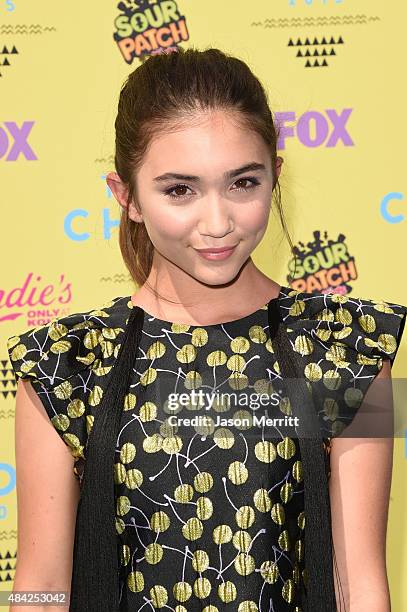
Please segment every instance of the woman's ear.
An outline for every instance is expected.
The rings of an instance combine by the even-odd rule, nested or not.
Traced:
[[[281,167],[284,160],[281,156],[277,156],[276,161],[276,178],[278,178],[280,174],[281,170]]]
[[[106,182],[113,194],[115,198],[120,205],[124,210],[128,211],[128,215],[133,221],[138,222],[143,222],[141,212],[138,211],[133,201],[128,205],[127,201],[128,195],[128,188],[122,181],[119,176],[116,172],[109,172],[106,177]]]
[[[284,160],[281,156],[277,156],[276,158],[276,162],[274,171],[273,176],[273,191],[276,186],[277,182],[281,172],[281,167]]]

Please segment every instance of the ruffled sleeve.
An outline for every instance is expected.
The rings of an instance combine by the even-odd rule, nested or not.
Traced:
[[[7,348],[11,365],[17,378],[29,380],[42,403],[56,431],[68,447],[74,459],[74,473],[78,480],[82,483],[87,441],[93,424],[96,408],[101,402],[108,378],[108,374],[112,368],[119,346],[121,327],[111,327],[118,322],[114,314],[115,299],[96,309],[82,313],[77,313],[54,319],[46,325],[26,330],[7,339]]]
[[[292,345],[300,363],[300,374],[305,376],[309,386],[317,400],[318,414],[323,436],[327,438],[339,435],[352,421],[363,400],[370,385],[383,366],[383,360],[389,359],[392,368],[401,342],[406,320],[407,307],[396,303],[359,298],[352,295],[324,294],[315,294],[292,290],[282,304],[283,317],[287,324]]]

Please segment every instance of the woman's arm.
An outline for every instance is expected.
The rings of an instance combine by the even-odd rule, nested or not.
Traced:
[[[337,568],[339,572],[347,612],[389,612],[391,608],[386,566],[386,537],[393,456],[393,434],[380,438],[366,438],[349,437],[352,430],[358,432],[368,432],[373,419],[380,419],[376,424],[384,431],[393,431],[393,406],[391,388],[390,360],[384,360],[382,369],[374,379],[382,382],[370,386],[358,411],[351,424],[344,433],[347,437],[332,438],[330,457],[331,465],[330,490],[333,538],[336,555]],[[340,597],[335,583],[338,610],[344,610],[340,606]],[[376,415],[368,408],[369,403],[377,408]]]
[[[76,515],[80,491],[78,482],[73,472],[73,459],[68,447],[55,430],[42,404],[29,381],[18,380],[15,414],[15,444],[17,484],[17,563],[13,591],[34,590],[51,590],[70,591],[72,567],[72,560]],[[49,605],[41,609],[49,611],[68,609]],[[16,612],[27,608],[16,605],[10,607],[10,611]]]

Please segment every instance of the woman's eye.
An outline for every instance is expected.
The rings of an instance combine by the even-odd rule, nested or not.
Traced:
[[[178,190],[176,191],[188,189],[190,188],[186,185],[182,184],[179,184],[172,187],[171,187],[164,191],[164,194],[174,199],[179,199],[185,197],[185,195],[189,195],[187,194],[179,194],[174,195],[172,192],[176,190]]]
[[[261,183],[254,177],[245,177],[237,180],[236,183],[242,183],[240,182],[250,181],[253,183],[247,187],[242,187],[237,189],[237,191],[248,191],[253,188],[259,185]]]
[[[164,194],[172,199],[181,199],[189,196],[190,194],[185,193],[185,190],[189,189],[188,185],[182,184],[177,184],[165,190]],[[237,180],[234,184],[244,183],[249,181],[253,184],[246,186],[241,186],[232,191],[241,191],[246,192],[260,184],[257,178],[253,177],[246,177]]]

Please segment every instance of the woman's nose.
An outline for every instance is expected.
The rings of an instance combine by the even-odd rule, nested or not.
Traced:
[[[203,206],[199,227],[200,233],[216,237],[221,237],[233,230],[233,220],[229,205],[224,199],[219,196],[214,196],[207,199]]]

